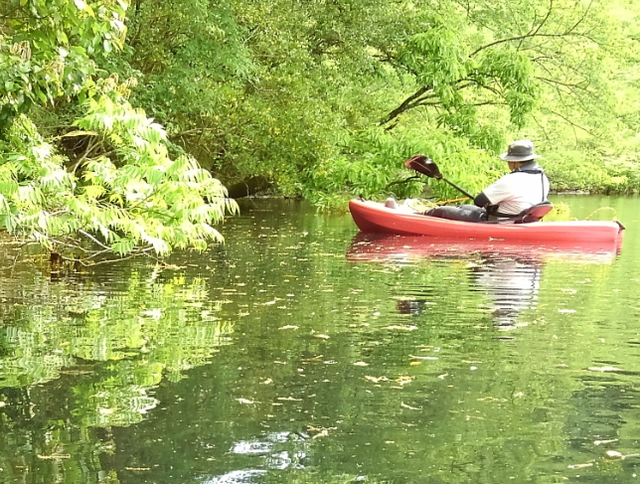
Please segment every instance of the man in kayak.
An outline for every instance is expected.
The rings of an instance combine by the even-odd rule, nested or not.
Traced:
[[[478,222],[486,221],[492,219],[503,219],[514,218],[519,214],[542,202],[546,202],[549,191],[549,182],[543,170],[535,160],[541,157],[534,152],[534,143],[527,139],[513,141],[509,146],[507,152],[500,155],[501,159],[507,161],[511,171],[486,188],[473,199],[474,204],[438,207],[424,213],[427,215],[455,220]]]

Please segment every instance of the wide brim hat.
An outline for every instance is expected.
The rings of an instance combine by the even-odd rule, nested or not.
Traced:
[[[515,141],[509,144],[508,151],[500,155],[500,158],[505,161],[520,162],[528,161],[540,158],[541,156],[535,153],[533,142],[527,139]]]

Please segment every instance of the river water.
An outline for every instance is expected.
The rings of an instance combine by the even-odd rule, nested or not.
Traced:
[[[549,250],[532,247],[435,246],[422,240],[362,238],[349,215],[319,215],[302,202],[269,200],[243,201],[242,213],[220,227],[228,242],[203,254],[178,254],[164,267],[139,259],[80,273],[51,273],[35,254],[28,262],[14,262],[15,249],[8,245],[0,257],[3,269],[0,279],[0,483],[418,483],[631,483],[640,480],[640,335],[638,330],[640,265],[640,202],[637,198],[557,196],[551,200],[568,204],[573,216],[610,219],[614,212],[627,228],[622,249]]]

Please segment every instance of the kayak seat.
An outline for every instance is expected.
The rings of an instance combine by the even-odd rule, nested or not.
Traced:
[[[538,222],[553,209],[552,202],[546,201],[537,204],[528,209],[525,210],[516,216],[513,223],[517,224],[526,223]]]

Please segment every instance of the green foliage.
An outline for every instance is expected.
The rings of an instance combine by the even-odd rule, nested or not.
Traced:
[[[402,3],[392,6],[380,0],[352,0],[334,5],[319,1],[306,2],[304,8],[292,0],[271,0],[259,3],[237,0],[210,5],[207,1],[165,2],[146,0],[130,16],[131,35],[125,55],[131,72],[137,72],[140,81],[133,98],[169,128],[169,137],[197,155],[207,167],[231,183],[255,176],[265,177],[282,195],[300,195],[327,206],[336,206],[349,196],[381,197],[389,193],[412,193],[420,189],[420,183],[411,182],[400,189],[407,172],[398,165],[413,152],[380,146],[372,128],[382,120],[388,129],[386,146],[429,146],[428,138],[445,136],[450,144],[457,137],[467,149],[497,155],[511,138],[531,137],[547,154],[572,138],[572,126],[581,123],[599,137],[613,132],[613,73],[631,68],[629,49],[614,51],[626,39],[615,27],[617,20],[607,9],[561,1],[475,2],[464,7],[451,1]],[[560,187],[575,184],[569,168],[557,172]],[[458,182],[476,186],[473,172],[462,171]],[[599,186],[599,190],[616,190],[616,174],[610,172],[613,185]],[[177,22],[162,22],[171,11]],[[587,146],[571,147],[584,154]]]
[[[345,205],[346,199],[354,194],[364,198],[379,199],[392,195],[398,198],[410,198],[424,195],[441,199],[456,199],[461,194],[449,185],[413,172],[406,168],[403,161],[418,153],[428,154],[437,164],[444,176],[469,191],[478,193],[506,169],[504,162],[494,157],[489,153],[471,148],[466,141],[451,133],[436,131],[426,133],[414,130],[400,130],[392,134],[378,127],[365,132],[349,141],[352,150],[349,156],[336,161],[326,161],[307,171],[304,185],[308,191],[303,192],[304,196],[320,206],[335,209]]]
[[[117,154],[116,162],[100,156],[88,161],[82,175],[86,184],[81,184],[82,195],[71,213],[84,213],[83,221],[91,230],[99,233],[115,252],[126,255],[137,245],[152,246],[156,253],[166,256],[174,247],[182,249],[190,247],[205,250],[208,240],[222,241],[222,237],[211,225],[221,221],[226,211],[235,211],[235,203],[225,198],[226,190],[208,171],[202,169],[193,158],[183,155],[174,160],[169,157],[165,141],[166,135],[162,127],[146,117],[142,110],[133,110],[125,101],[115,103],[106,95],[97,101],[91,101],[87,116],[75,124],[91,133],[97,133]]]
[[[220,242],[223,238],[211,225],[221,220],[226,210],[234,210],[235,205],[225,198],[225,188],[189,156],[181,156],[173,161],[168,155],[164,130],[138,110],[134,110],[125,101],[113,102],[109,96],[87,102],[87,115],[75,124],[85,131],[75,132],[74,136],[86,134],[95,145],[107,144],[114,154],[110,158],[101,153],[85,161],[82,169],[74,175],[63,170],[61,157],[56,155],[52,147],[39,139],[34,127],[24,116],[10,130],[10,141],[5,148],[6,160],[0,172],[4,177],[0,182],[4,195],[0,220],[11,233],[33,237],[52,251],[70,250],[73,255],[92,258],[97,253],[75,242],[76,234],[81,234],[100,247],[100,255],[112,253],[123,255],[139,250],[144,251],[151,249],[159,255],[167,255],[173,248],[205,250],[208,239]],[[8,152],[9,145],[17,152]],[[30,158],[20,153],[32,153]]]
[[[156,162],[135,139],[123,133],[122,144],[105,124],[96,129],[85,119],[86,135],[70,135],[69,130],[91,110],[111,110],[100,98],[107,94],[142,124],[126,103],[140,107],[166,129],[166,155],[177,163],[194,158],[227,185],[258,177],[267,181],[277,194],[306,197],[322,206],[344,206],[344,199],[354,195],[374,198],[415,195],[428,186],[430,196],[456,196],[449,187],[427,180],[404,181],[409,177],[401,162],[419,151],[442,163],[447,177],[473,191],[505,169],[494,158],[512,138],[531,137],[549,162],[555,188],[613,192],[635,192],[640,181],[635,170],[638,99],[635,95],[637,57],[635,7],[619,1],[611,5],[582,4],[567,0],[480,1],[465,5],[449,0],[390,3],[383,0],[351,0],[340,2],[281,0],[252,1],[238,0],[136,1],[131,9],[123,1],[14,1],[3,2],[9,14],[1,18],[3,36],[0,40],[0,120],[5,133],[18,114],[28,114],[45,141],[57,145],[58,164],[78,178],[84,198],[115,203],[125,182],[113,194],[97,173],[116,167],[121,173],[154,187],[154,197],[168,196],[160,170],[147,168]],[[161,204],[167,202],[167,212],[155,217],[136,206],[136,228],[114,219],[108,233],[118,253],[158,239],[160,218],[169,222],[165,244],[155,244],[160,253],[174,247],[202,247],[202,241],[189,242],[199,231],[184,223],[185,235],[173,233],[183,210],[165,199]],[[578,172],[573,160],[583,157],[590,161]],[[158,143],[157,132],[147,129],[148,143]],[[180,214],[176,220],[167,214],[174,209]]]
[[[59,0],[5,0],[1,4],[7,14],[0,18],[0,31],[5,32],[0,38],[0,130],[0,137],[18,113],[27,113],[32,105],[53,107],[60,98],[91,96],[96,68],[92,58],[101,53],[107,53],[122,47],[126,31],[124,23],[127,4],[122,0],[107,0],[94,2]]]
[[[91,2],[62,0],[53,2],[33,1],[9,2],[10,14],[3,18],[6,36],[0,38],[0,112],[2,116],[0,152],[0,225],[12,234],[37,241],[52,251],[93,262],[99,258],[151,252],[164,257],[175,248],[204,250],[209,241],[222,242],[222,236],[211,226],[222,220],[226,212],[236,210],[235,204],[227,199],[224,187],[187,154],[171,158],[166,133],[163,128],[127,102],[126,96],[135,81],[119,82],[117,74],[106,76],[95,66],[123,46],[125,31],[124,23],[127,4],[121,0]],[[40,111],[65,102],[74,108],[68,109],[71,125],[59,136],[47,139],[40,134],[28,108],[40,105]],[[71,149],[57,150],[54,143],[73,145]],[[81,113],[74,121],[74,110]]]
[[[640,179],[640,171],[636,165],[627,160],[612,160],[602,163],[597,155],[585,156],[585,154],[577,151],[562,150],[560,154],[551,154],[545,164],[547,173],[553,181],[553,188],[557,191],[579,191],[595,193],[632,193],[637,190]]]
[[[509,108],[511,123],[517,127],[523,127],[526,123],[527,117],[532,111],[539,96],[537,83],[532,63],[529,57],[515,49],[508,49],[482,51],[479,56],[477,70],[479,74],[475,80],[482,88],[488,88],[493,82],[497,84],[496,88],[503,92],[504,100]]]

